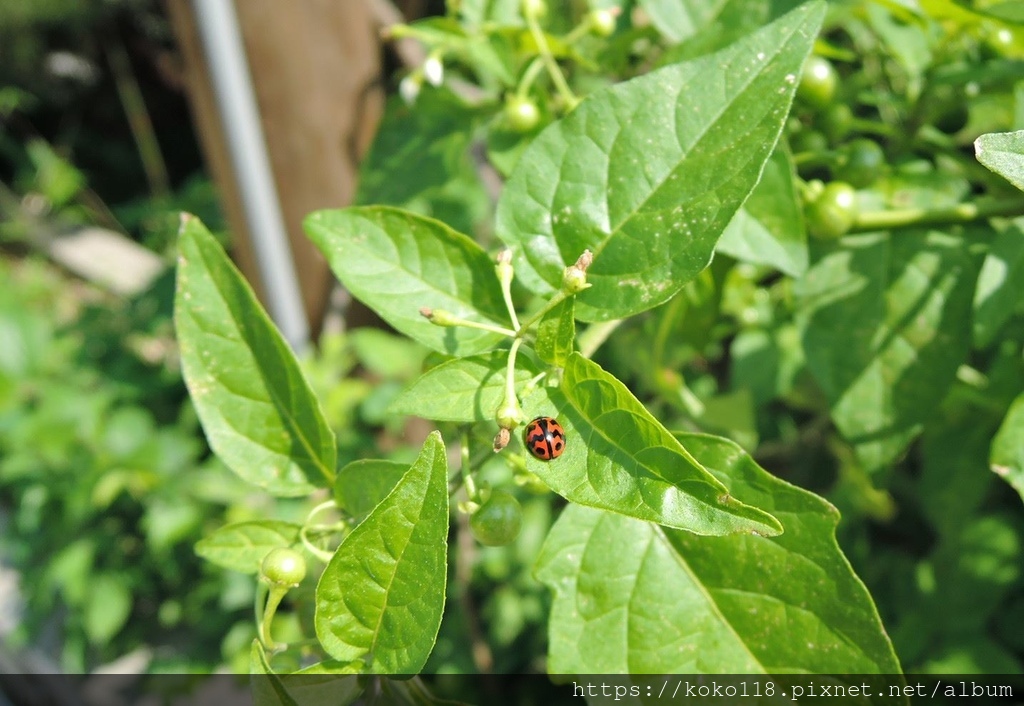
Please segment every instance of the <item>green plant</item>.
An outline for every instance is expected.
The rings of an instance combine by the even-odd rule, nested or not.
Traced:
[[[295,523],[271,520],[221,528],[200,549],[217,562],[256,566],[275,547],[302,548],[318,567],[290,596],[307,640],[253,642],[253,668],[286,691],[276,673],[374,673],[533,668],[540,641],[529,630],[542,618],[524,608],[511,640],[479,622],[530,599],[529,567],[552,593],[544,667],[551,673],[769,671],[899,674],[902,663],[923,670],[1019,669],[1021,642],[990,619],[997,611],[1019,610],[1020,498],[988,470],[989,460],[1019,487],[1022,314],[1019,294],[1024,198],[924,118],[933,83],[985,79],[997,104],[1014,96],[1007,66],[980,59],[965,73],[950,61],[976,52],[986,20],[972,14],[894,16],[889,6],[802,4],[784,14],[775,4],[750,0],[684,22],[658,2],[641,2],[650,26],[622,18],[610,37],[594,36],[588,16],[536,2],[518,8],[453,2],[448,16],[393,29],[392,35],[420,38],[445,73],[476,81],[483,95],[471,104],[441,84],[391,104],[367,161],[357,207],[311,214],[305,228],[345,287],[401,333],[429,349],[425,372],[392,399],[390,414],[436,421],[412,465],[389,458],[357,459],[340,447],[288,348],[222,251],[193,217],[181,228],[176,319],[186,379],[213,450],[235,472],[274,495],[303,497],[328,489],[332,498]],[[497,494],[524,507],[515,543],[475,552],[466,533]],[[837,63],[833,105],[790,105],[813,45]],[[867,135],[885,146],[861,186],[812,184],[861,147]],[[525,450],[516,429],[535,417],[554,417],[565,431],[564,453],[548,461]],[[1019,183],[1021,138],[1017,133],[980,138],[980,162]],[[486,195],[474,173],[470,149],[481,130],[488,160],[506,178],[490,228]],[[544,130],[508,130],[507,95],[535,101]],[[792,156],[789,144],[810,129],[809,151]],[[503,510],[500,540],[515,535]],[[444,615],[446,595],[461,608]]]

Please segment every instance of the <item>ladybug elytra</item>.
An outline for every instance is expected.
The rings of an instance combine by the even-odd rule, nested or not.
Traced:
[[[534,457],[544,461],[548,461],[558,457],[563,453],[565,446],[565,435],[563,427],[552,417],[537,417],[526,426],[524,433],[524,444]]]

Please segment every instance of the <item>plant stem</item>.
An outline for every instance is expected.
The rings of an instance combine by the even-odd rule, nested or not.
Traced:
[[[478,329],[500,334],[514,339],[518,335],[514,330],[490,324],[470,321],[453,316],[450,320],[452,326],[459,326]]]
[[[996,199],[958,204],[950,207],[930,209],[918,208],[865,212],[859,214],[849,232],[853,233],[927,226],[938,226],[972,222],[998,216],[1011,217],[1024,215],[1024,199],[1020,198]]]
[[[161,198],[170,196],[170,182],[167,170],[146,105],[126,52],[120,43],[116,42],[107,48],[107,56],[114,80],[116,89],[130,126],[152,195]]]
[[[526,99],[533,84],[539,74],[544,68],[544,60],[540,57],[536,57],[531,62],[525,71],[516,90],[516,96],[521,99]]]
[[[274,616],[281,601],[286,594],[288,589],[280,586],[271,585],[269,591],[266,604],[264,609],[260,634],[262,643],[266,649],[273,649],[275,646],[270,633],[270,628]]]
[[[505,401],[505,406],[517,400],[515,389],[515,362],[518,349],[524,339],[517,337],[513,342],[509,350],[506,372]]]
[[[475,482],[470,474],[470,461],[469,434],[467,429],[463,429],[462,433],[460,453],[460,469],[463,479],[463,483],[467,492],[467,496],[470,501],[476,502],[478,497],[478,491]]]
[[[536,312],[519,327],[515,336],[521,339],[530,327],[542,318],[546,314],[563,301],[568,295],[560,289],[540,310]]]
[[[527,16],[526,21],[529,29],[538,47],[540,55],[559,94],[566,103],[569,111],[579,103],[579,99],[570,89],[553,56],[544,34],[535,17]]]

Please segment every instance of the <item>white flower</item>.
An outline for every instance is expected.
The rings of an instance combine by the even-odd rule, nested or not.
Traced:
[[[409,105],[413,105],[418,97],[422,84],[422,76],[417,73],[412,73],[403,78],[399,85],[399,93],[403,100]]]
[[[436,87],[442,84],[444,76],[444,67],[440,58],[435,55],[430,55],[423,64],[423,75],[430,84]]]

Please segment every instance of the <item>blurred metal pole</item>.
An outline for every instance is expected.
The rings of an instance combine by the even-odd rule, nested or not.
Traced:
[[[231,159],[238,184],[270,315],[294,350],[304,352],[309,346],[309,329],[264,137],[240,29],[232,0],[192,0]]]

